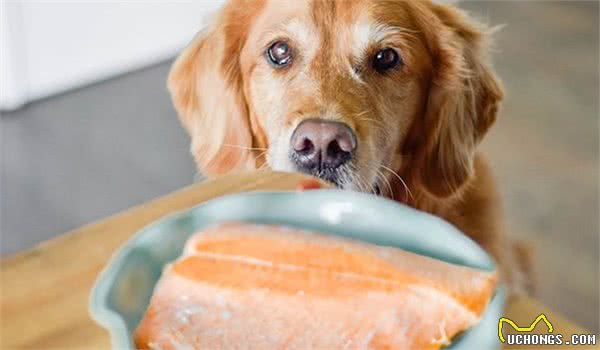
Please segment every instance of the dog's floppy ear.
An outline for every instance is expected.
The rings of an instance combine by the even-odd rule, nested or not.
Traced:
[[[433,56],[433,68],[423,130],[427,139],[419,167],[419,180],[431,194],[440,197],[445,197],[457,192],[473,174],[473,163],[475,155],[475,148],[495,120],[500,102],[503,96],[502,87],[487,61],[487,48],[485,44],[485,32],[483,27],[471,21],[460,10],[444,5],[429,4],[436,18],[427,20],[429,48]],[[439,24],[437,28],[432,23]]]
[[[248,149],[252,146],[252,138],[249,123],[247,105],[242,89],[242,77],[240,69],[239,56],[244,43],[247,30],[248,19],[237,13],[231,3],[223,8],[209,27],[200,33],[176,60],[171,69],[168,79],[168,87],[174,104],[183,125],[191,137],[191,151],[199,169],[204,175],[211,176],[219,175],[253,165],[251,153]]]

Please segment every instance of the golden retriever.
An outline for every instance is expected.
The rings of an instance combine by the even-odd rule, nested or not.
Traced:
[[[496,118],[503,91],[487,59],[486,29],[452,6],[433,3],[428,0],[230,0],[173,64],[168,80],[168,86],[181,121],[191,137],[191,150],[200,171],[209,176],[262,167],[283,171],[301,171],[327,180],[340,188],[381,194],[446,219],[487,249],[498,260],[504,280],[516,290],[523,290],[527,283],[527,253],[504,234],[500,202],[490,170],[476,148]]]

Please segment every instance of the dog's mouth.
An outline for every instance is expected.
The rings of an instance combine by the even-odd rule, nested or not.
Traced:
[[[313,168],[309,169],[297,166],[296,165],[296,170],[303,173],[314,176],[332,184],[341,189],[348,189],[353,186],[353,176],[350,164],[341,167],[331,168],[327,167],[319,168]],[[294,159],[294,156],[290,157]]]
[[[296,166],[295,170],[318,178],[331,184],[340,189],[356,191],[379,195],[382,193],[378,182],[372,183],[364,179],[360,176],[353,163],[349,163],[336,168],[329,168],[325,167],[320,169],[308,169]]]

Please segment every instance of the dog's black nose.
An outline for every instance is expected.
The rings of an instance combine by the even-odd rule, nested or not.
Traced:
[[[292,159],[301,171],[311,173],[315,173],[325,169],[335,169],[352,159],[353,152],[356,148],[356,138],[354,132],[344,123],[328,121],[316,119],[309,119],[300,123],[295,130],[291,138]]]

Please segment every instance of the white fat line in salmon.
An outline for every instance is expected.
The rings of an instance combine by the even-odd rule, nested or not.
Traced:
[[[380,277],[375,277],[357,273],[344,271],[336,271],[315,267],[300,266],[288,263],[274,263],[270,261],[252,257],[236,255],[215,253],[203,251],[195,251],[191,256],[196,256],[203,257],[219,261],[233,262],[246,265],[266,267],[281,271],[300,272],[317,272],[330,274],[334,276],[351,280],[366,281],[376,283],[387,286],[399,286],[403,285],[408,289],[415,292],[425,294],[432,294],[437,298],[442,299],[452,306],[464,309],[470,317],[470,321],[475,322],[479,319],[475,313],[467,309],[455,299],[447,295],[432,287],[428,287],[416,284],[413,285],[391,279]]]

